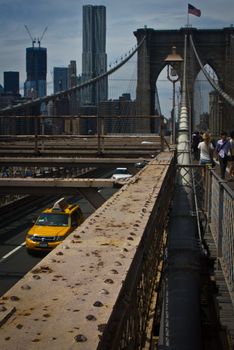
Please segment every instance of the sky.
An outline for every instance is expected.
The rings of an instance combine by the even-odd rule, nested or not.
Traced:
[[[72,0],[0,0],[0,21],[1,25],[0,36],[0,84],[3,85],[3,71],[19,71],[21,87],[26,78],[25,58],[26,54],[26,47],[31,47],[31,40],[25,28],[27,24],[33,38],[40,38],[45,28],[48,27],[42,40],[41,46],[47,48],[47,62],[48,66],[47,81],[49,86],[53,76],[53,67],[67,67],[71,59],[77,61],[77,73],[81,74],[82,54],[82,6],[87,4],[96,5],[104,5],[106,9],[107,30],[106,37],[106,50],[109,65],[114,62],[136,45],[136,39],[133,32],[145,26],[155,29],[178,29],[185,26],[187,22],[187,12],[188,2],[183,0],[99,0],[99,2]],[[201,10],[201,17],[189,16],[189,24],[199,29],[209,28],[213,29],[228,27],[234,23],[234,0],[197,0],[189,3]]]

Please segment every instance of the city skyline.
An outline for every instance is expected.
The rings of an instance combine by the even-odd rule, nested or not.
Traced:
[[[40,38],[44,29],[49,26],[40,46],[47,48],[48,58],[47,57],[48,69],[47,78],[48,92],[53,92],[53,67],[67,67],[71,60],[75,60],[77,64],[77,74],[80,75],[82,71],[82,6],[88,4],[97,5],[89,1],[80,1],[70,0],[66,3],[60,0],[41,1],[36,3],[29,0],[0,0],[0,17],[2,25],[0,36],[1,53],[0,60],[0,84],[3,85],[3,71],[20,71],[20,84],[21,90],[26,79],[26,48],[32,46],[30,38],[25,29],[25,23],[30,30],[33,38]],[[139,0],[126,0],[122,2],[113,2],[108,0],[97,3],[106,7],[107,26],[106,47],[108,66],[113,63],[136,45],[136,39],[133,32],[145,26],[155,29],[179,29],[187,24],[187,12],[188,2],[183,0],[147,0],[143,2]],[[190,3],[201,10],[201,17],[189,16],[190,25],[197,28],[220,28],[227,27],[233,24],[234,0],[208,0],[204,2],[196,0]]]
[[[82,44],[82,6],[88,4],[92,4],[92,1],[79,1],[69,0],[70,6],[59,0],[55,2],[54,0],[46,1],[42,0],[37,3],[32,3],[28,0],[21,1],[19,0],[0,0],[0,17],[2,25],[2,29],[0,35],[0,42],[2,54],[0,58],[0,69],[1,73],[5,71],[19,71],[22,76],[21,81],[25,79],[26,75],[25,62],[24,58],[26,47],[31,47],[31,41],[25,29],[25,23],[29,28],[33,37],[40,37],[45,27],[49,26],[40,46],[48,48],[48,61],[50,69],[55,66],[67,66],[70,60],[76,60],[78,65],[78,72],[81,72]],[[181,0],[168,1],[162,0],[153,1],[147,0],[143,2],[137,0],[133,1],[125,0],[122,7],[120,2],[116,3],[110,1],[100,1],[100,5],[106,6],[107,16],[107,45],[108,63],[114,61],[136,44],[136,40],[133,31],[146,25],[155,29],[176,29],[185,25],[187,21],[187,1]],[[225,0],[221,2],[217,0],[208,0],[204,3],[203,1],[192,1],[192,4],[201,9],[201,17],[197,18],[190,15],[190,22],[194,27],[203,28],[212,28],[229,26],[233,23],[234,4],[233,0]],[[71,48],[76,43],[77,48],[73,50],[64,50],[64,47]],[[127,11],[129,4],[134,5],[134,11]],[[0,76],[0,84],[3,83],[2,73]],[[23,54],[23,62],[19,61]],[[48,11],[54,7],[53,12]]]

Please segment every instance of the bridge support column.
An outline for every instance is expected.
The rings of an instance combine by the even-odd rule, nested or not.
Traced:
[[[86,189],[79,188],[79,192],[83,197],[87,199],[92,206],[96,209],[98,209],[105,201],[105,199],[95,190],[97,189],[91,188],[84,188]]]
[[[143,29],[142,31],[137,32],[137,38],[139,43],[146,34],[146,39],[143,44],[140,48],[138,52],[138,80],[136,95],[136,112],[137,116],[147,116],[155,114],[154,108],[155,90],[155,82],[152,78],[151,70],[150,49],[150,41],[151,33],[148,29],[146,33]],[[145,133],[151,132],[150,127],[150,119],[143,119],[138,118],[136,122],[136,132],[140,132]]]

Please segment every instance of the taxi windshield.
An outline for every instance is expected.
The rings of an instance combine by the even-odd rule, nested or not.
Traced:
[[[35,224],[38,226],[61,226],[65,227],[68,226],[68,220],[69,216],[65,214],[44,213],[43,213],[38,217]]]

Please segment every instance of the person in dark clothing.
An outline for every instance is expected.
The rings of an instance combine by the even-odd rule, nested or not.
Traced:
[[[227,138],[227,133],[225,132],[221,132],[221,137],[217,142],[215,149],[219,162],[220,166],[220,175],[222,179],[225,179],[225,175],[228,162],[228,155],[230,147],[230,144]]]
[[[201,136],[199,132],[200,131],[195,131],[192,135],[192,144],[191,146],[194,159],[195,160],[199,160],[199,152],[198,145],[202,140]]]
[[[234,180],[234,132],[233,130],[230,134],[229,145],[230,143],[230,167],[229,171],[230,179],[233,180]]]

